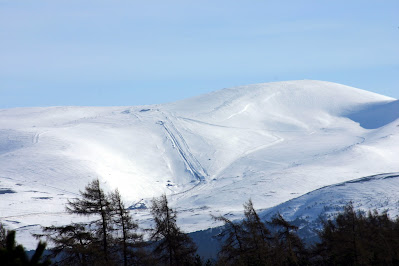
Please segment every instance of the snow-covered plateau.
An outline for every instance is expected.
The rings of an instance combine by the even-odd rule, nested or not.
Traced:
[[[322,211],[328,211],[347,200],[353,200],[356,207],[387,209],[393,217],[399,214],[399,130],[399,100],[335,83],[303,80],[250,85],[221,90],[194,98],[166,104],[122,107],[60,107],[0,109],[0,221],[10,228],[17,230],[17,240],[31,249],[38,242],[30,234],[39,231],[41,225],[59,225],[84,219],[65,213],[67,199],[76,198],[90,180],[98,177],[106,190],[118,188],[135,217],[145,228],[150,222],[149,206],[152,198],[167,193],[171,206],[178,210],[178,223],[187,233],[220,225],[212,220],[210,215],[225,215],[233,219],[241,217],[244,202],[251,198],[255,206],[265,214],[277,208],[289,219],[315,217]]]

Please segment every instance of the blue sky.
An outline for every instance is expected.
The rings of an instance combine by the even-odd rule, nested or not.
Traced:
[[[58,0],[40,1],[0,0],[0,108],[34,106],[79,105],[101,106],[153,104],[173,101],[228,87],[256,83],[287,80],[308,79],[332,81],[399,98],[399,0],[354,1],[326,0],[302,1],[205,1],[147,1],[121,0],[106,1],[96,0],[90,1]]]

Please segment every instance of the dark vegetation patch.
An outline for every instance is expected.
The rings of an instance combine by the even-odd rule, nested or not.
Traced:
[[[142,209],[148,209],[148,207],[144,204],[146,203],[141,202],[137,202],[139,203],[134,203],[136,204],[132,205],[128,208],[129,210]]]
[[[46,200],[53,199],[53,197],[32,197],[32,199],[42,199]]]
[[[0,188],[0,195],[3,194],[10,194],[15,193],[17,192],[13,190],[8,188]]]

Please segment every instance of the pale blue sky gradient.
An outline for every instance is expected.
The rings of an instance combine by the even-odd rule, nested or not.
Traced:
[[[332,81],[399,98],[399,1],[366,1],[315,0],[311,1],[154,1],[115,0],[105,1],[96,0],[90,1],[56,0],[40,1],[0,0],[0,108],[34,106],[79,105],[101,106],[153,104],[173,101],[228,87],[255,83],[288,80],[309,79]]]

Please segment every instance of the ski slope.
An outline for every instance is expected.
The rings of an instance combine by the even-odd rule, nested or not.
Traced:
[[[19,240],[29,246],[36,242],[29,234],[40,229],[40,225],[68,223],[72,218],[66,214],[64,205],[68,199],[76,197],[88,182],[98,177],[106,190],[118,188],[128,204],[133,207],[132,214],[148,227],[149,215],[148,207],[152,198],[166,192],[172,204],[179,211],[179,222],[186,231],[194,231],[215,226],[209,215],[230,215],[233,219],[241,216],[243,203],[250,197],[258,209],[267,209],[320,188],[367,176],[399,171],[399,100],[335,83],[304,80],[258,84],[219,90],[212,93],[172,103],[143,106],[113,107],[73,107],[17,108],[0,110],[0,219],[6,226],[16,229]]]

